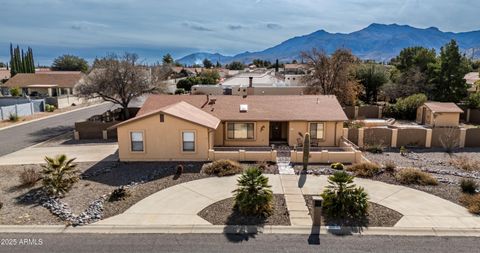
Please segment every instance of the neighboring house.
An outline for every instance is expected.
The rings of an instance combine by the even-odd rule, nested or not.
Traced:
[[[332,96],[216,96],[197,96],[150,95],[136,116],[113,127],[117,129],[120,160],[124,161],[207,160],[226,159],[260,161],[274,160],[274,152],[272,147],[286,146],[295,148],[302,145],[304,133],[311,133],[313,151],[316,147],[318,152],[312,155],[312,162],[354,162],[358,160],[358,152],[351,151],[329,156],[327,150],[334,148],[337,151],[342,151],[342,147],[347,147],[343,139],[343,124],[347,118],[336,98]]]
[[[480,80],[480,76],[479,72],[471,72],[467,74],[466,74],[464,78],[469,86],[468,91],[472,93],[479,92],[480,84],[479,85]]]
[[[284,67],[284,81],[286,85],[291,86],[303,86],[305,85],[303,80],[304,76],[308,73],[308,65],[304,64],[285,64]]]
[[[421,106],[417,109],[417,113],[416,122],[422,124],[432,127],[454,127],[459,126],[460,115],[464,111],[454,103],[440,102],[426,102]]]
[[[31,73],[20,73],[11,78],[5,83],[2,86],[8,89],[15,88],[19,88],[22,90],[23,94],[34,97],[56,97],[64,95],[73,95],[73,87],[84,77],[84,73],[73,71],[45,71],[47,72]]]
[[[11,74],[10,75],[10,70],[6,68],[0,68],[0,84],[5,81],[9,79]]]

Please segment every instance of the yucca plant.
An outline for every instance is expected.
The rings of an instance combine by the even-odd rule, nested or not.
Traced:
[[[43,177],[43,186],[46,191],[50,196],[59,197],[63,196],[72,188],[74,183],[75,183],[79,180],[78,171],[75,164],[73,162],[76,158],[68,159],[66,155],[62,154],[53,158],[49,157],[45,157],[46,164],[42,165],[43,169],[42,171]]]
[[[254,167],[247,169],[240,177],[237,181],[238,183],[238,189],[234,190],[235,196],[235,206],[243,215],[261,215],[266,216],[271,215],[273,211],[273,207],[272,203],[273,199],[273,195],[270,184],[268,186],[268,178],[264,176],[258,168]]]
[[[357,187],[353,182],[354,177],[343,171],[338,171],[328,178],[329,184],[321,195],[324,200],[323,205],[323,209],[327,217],[332,219],[341,220],[345,222],[351,221],[358,222],[363,220],[367,216],[368,202],[368,196],[362,187]]]

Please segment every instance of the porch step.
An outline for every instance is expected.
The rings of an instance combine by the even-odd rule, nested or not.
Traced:
[[[293,168],[290,164],[290,163],[277,162],[277,166],[279,171],[279,174],[290,175],[294,175],[295,173]]]

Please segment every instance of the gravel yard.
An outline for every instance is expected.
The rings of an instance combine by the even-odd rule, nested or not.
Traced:
[[[245,216],[241,214],[235,209],[233,208],[234,204],[234,198],[229,198],[215,203],[207,207],[198,213],[199,216],[208,221],[214,225],[261,225],[265,224],[272,225],[290,225],[289,215],[284,196],[280,194],[275,194],[273,199],[274,203],[274,213],[270,216],[265,218],[258,216]]]
[[[138,201],[162,189],[181,183],[207,177],[199,172],[203,163],[189,163],[185,165],[184,172],[181,176],[175,176],[177,163],[163,163],[159,162],[145,163],[131,163],[101,162],[99,163],[77,163],[83,177],[61,201],[67,204],[73,213],[80,214],[94,201],[105,195],[109,194],[115,189],[121,186],[130,185],[129,190],[131,196],[122,201],[112,202],[106,201],[104,205],[104,218],[119,214]],[[17,165],[13,166],[0,166],[0,201],[4,203],[0,211],[0,224],[65,224],[65,222],[53,215],[30,196],[37,192],[41,189],[41,182],[30,188],[20,187],[19,175],[25,168],[32,168],[40,170],[40,165]]]
[[[393,210],[381,205],[369,201],[368,213],[368,217],[366,223],[362,224],[367,227],[393,227],[403,216],[403,215]],[[313,211],[313,195],[304,195],[307,206],[309,210],[309,214],[312,215]],[[324,217],[322,215],[322,225],[338,225],[331,222],[326,222]],[[325,224],[327,223],[333,223],[331,224]]]

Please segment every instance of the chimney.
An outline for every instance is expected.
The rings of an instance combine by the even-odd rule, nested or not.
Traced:
[[[249,86],[250,88],[253,87],[253,77],[249,77]]]

